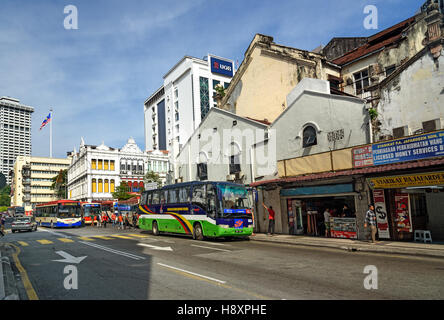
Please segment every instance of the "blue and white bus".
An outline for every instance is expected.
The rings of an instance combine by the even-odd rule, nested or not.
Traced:
[[[80,204],[78,201],[64,200],[56,201],[37,205],[36,210],[35,218],[39,226],[52,227],[50,228],[73,227],[78,227],[82,226],[82,216]]]

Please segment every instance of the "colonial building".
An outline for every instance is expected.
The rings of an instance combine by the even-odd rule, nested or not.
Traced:
[[[79,152],[74,151],[72,154],[72,162],[68,170],[68,198],[74,200],[88,201],[99,200],[113,200],[112,194],[123,181],[127,183],[131,191],[135,192],[139,192],[144,189],[145,184],[144,177],[148,171],[153,171],[159,175],[163,183],[166,183],[169,166],[169,157],[168,153],[162,152],[157,153],[151,152],[143,152],[137,145],[134,139],[130,138],[122,149],[117,149],[106,146],[103,142],[100,146],[86,145],[82,138]]]
[[[61,159],[55,158],[36,157],[18,156],[14,164],[14,168],[12,178],[11,189],[12,193],[11,202],[13,206],[22,206],[28,211],[33,210],[37,204],[44,203],[57,200],[56,191],[51,188],[53,182],[53,178],[57,176],[61,170],[67,169],[71,162],[70,158]]]

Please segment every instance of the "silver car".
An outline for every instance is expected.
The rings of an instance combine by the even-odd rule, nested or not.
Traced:
[[[24,216],[20,217],[16,217],[12,223],[11,228],[12,233],[13,233],[17,231],[36,231],[37,229],[37,224],[34,217],[31,217]]]

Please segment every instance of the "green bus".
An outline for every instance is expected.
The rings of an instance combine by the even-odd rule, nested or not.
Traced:
[[[249,237],[253,232],[252,210],[247,188],[242,185],[225,182],[207,182],[197,181],[166,186],[162,188],[143,192],[139,206],[140,213],[139,224],[140,229],[152,231],[153,235],[158,235],[162,232],[192,235],[194,240],[202,240],[206,238],[229,237]]]

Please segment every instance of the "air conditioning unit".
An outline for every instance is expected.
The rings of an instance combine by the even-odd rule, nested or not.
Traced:
[[[235,176],[236,180],[240,180],[244,178],[244,176],[245,176],[243,172],[236,172]]]
[[[404,126],[402,127],[394,128],[393,131],[393,136],[395,139],[405,137],[410,135],[408,126]]]
[[[442,119],[438,118],[433,120],[422,122],[422,125],[424,132],[429,132],[442,129],[443,125],[443,123]]]
[[[232,174],[228,175],[227,174],[227,179],[225,180],[230,181],[234,181],[236,179],[236,175]]]

